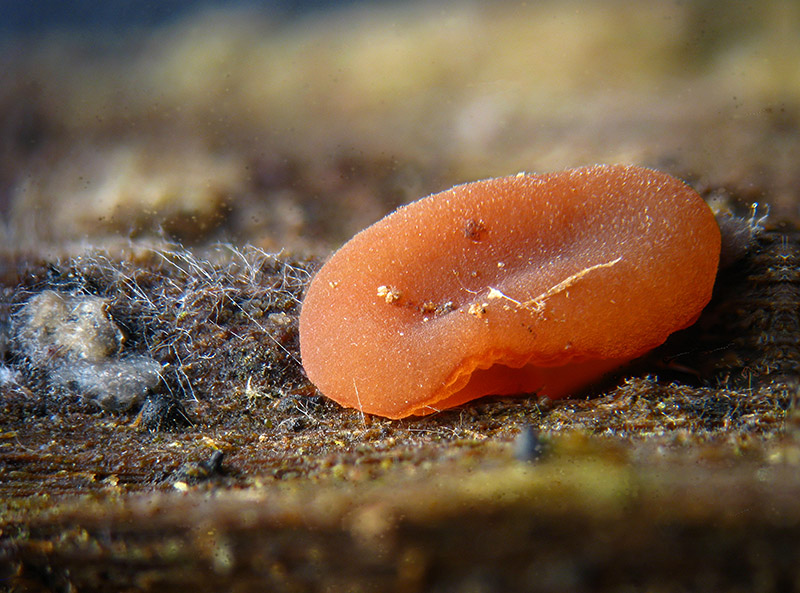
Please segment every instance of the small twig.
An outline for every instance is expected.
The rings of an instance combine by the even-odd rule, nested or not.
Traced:
[[[599,269],[612,267],[621,261],[623,257],[619,257],[612,261],[591,266],[583,269],[548,289],[548,290],[534,298],[527,301],[521,302],[506,295],[494,287],[490,287],[487,298],[492,299],[502,298],[507,300],[524,309],[531,309],[537,312],[541,311],[544,305],[544,301],[557,294],[567,290],[585,276],[591,272]]]

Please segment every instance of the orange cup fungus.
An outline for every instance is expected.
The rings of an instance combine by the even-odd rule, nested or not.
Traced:
[[[389,418],[427,414],[487,395],[535,393],[557,399],[577,392],[610,371],[660,345],[672,333],[693,323],[710,299],[719,261],[720,231],[711,210],[694,190],[667,174],[635,166],[600,165],[541,175],[522,174],[464,184],[404,206],[355,236],[325,263],[309,286],[300,317],[300,342],[303,365],[310,380],[327,396],[345,406]]]

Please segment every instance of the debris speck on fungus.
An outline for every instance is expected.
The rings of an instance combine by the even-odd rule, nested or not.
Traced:
[[[402,292],[392,287],[384,285],[378,287],[376,292],[378,297],[383,298],[387,304],[391,304],[395,303],[400,300],[402,296]]]
[[[483,239],[487,231],[487,227],[483,220],[479,219],[468,219],[465,224],[464,229],[464,236],[470,240],[477,242]]]

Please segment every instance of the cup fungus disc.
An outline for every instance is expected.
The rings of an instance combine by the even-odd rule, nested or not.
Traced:
[[[535,393],[555,398],[571,395],[613,369],[661,344],[672,333],[693,323],[710,299],[719,260],[720,233],[711,210],[696,192],[668,174],[636,166],[600,165],[541,175],[524,174],[464,184],[404,206],[355,236],[329,259],[309,286],[299,319],[302,362],[310,380],[327,396],[345,406],[391,418],[426,414],[491,394]]]

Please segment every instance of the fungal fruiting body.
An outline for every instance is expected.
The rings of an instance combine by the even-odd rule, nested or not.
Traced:
[[[659,345],[672,333],[693,323],[710,299],[719,260],[720,232],[711,210],[696,192],[679,180],[658,171],[633,166],[601,165],[541,175],[520,175],[468,183],[406,205],[355,236],[331,257],[309,285],[300,316],[301,359],[309,379],[327,396],[345,406],[391,418],[426,414],[488,395],[534,393],[554,398],[571,395],[618,367]]]

